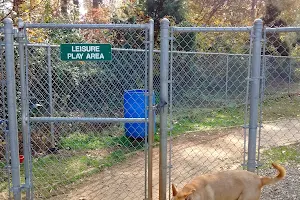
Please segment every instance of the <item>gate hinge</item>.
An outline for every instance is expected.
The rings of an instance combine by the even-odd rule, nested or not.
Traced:
[[[21,187],[11,187],[11,191],[15,194],[17,194],[21,192]]]

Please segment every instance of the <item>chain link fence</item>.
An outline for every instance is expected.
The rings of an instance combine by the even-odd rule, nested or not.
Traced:
[[[0,111],[1,109],[0,118],[0,182],[1,182],[0,186],[0,190],[2,191],[9,192],[9,190],[7,186],[10,185],[10,177],[9,173],[10,173],[8,166],[8,160],[10,151],[9,150],[8,128],[7,113],[7,107],[6,78],[5,59],[4,55],[5,53],[4,40],[3,29],[4,28],[0,27],[0,89],[1,93],[0,102]],[[3,194],[0,191],[0,198],[6,199],[9,195]]]
[[[197,175],[210,172],[234,168],[241,166],[244,161],[244,145],[245,141],[244,134],[246,130],[243,129],[244,121],[244,114],[247,95],[250,59],[251,39],[251,28],[234,28],[226,27],[226,30],[221,28],[212,29],[208,28],[184,27],[171,27],[171,38],[170,79],[172,82],[170,86],[170,111],[172,116],[169,123],[172,128],[170,141],[169,158],[170,171],[169,180],[180,188],[189,180]]]

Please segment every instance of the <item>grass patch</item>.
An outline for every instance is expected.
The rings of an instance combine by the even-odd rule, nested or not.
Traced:
[[[263,107],[263,120],[268,121],[270,121],[285,118],[295,118],[300,116],[300,97],[296,96],[292,96],[290,97],[287,95],[283,95],[283,96],[268,100],[264,102]]]
[[[206,130],[210,130],[215,128],[228,127],[240,125],[244,123],[244,107],[237,107],[233,108],[207,109],[196,109],[182,112],[175,117],[173,130],[173,134],[177,135],[178,134],[183,133],[187,131]]]
[[[220,128],[236,126],[242,126],[244,123],[244,117],[245,105],[239,106],[233,106],[224,108],[204,109],[194,109],[178,110],[173,113],[173,130],[172,135],[178,135],[184,133],[188,131],[195,131],[210,130]],[[296,96],[290,97],[288,95],[284,95],[273,99],[265,100],[262,107],[263,119],[265,121],[271,121],[280,119],[285,118],[295,118],[300,116],[300,97]]]
[[[272,162],[285,163],[287,162],[292,163],[300,163],[300,151],[298,146],[298,148],[294,145],[289,145],[291,146],[286,146],[274,147],[263,151],[262,155],[262,159],[264,163],[264,166],[262,167],[270,167],[270,166]]]
[[[94,134],[92,133],[91,135],[90,133],[86,134],[78,133],[79,132],[72,134],[66,137],[62,137],[60,140],[60,147],[74,150],[85,150],[90,149],[92,150],[102,148],[105,146],[105,142],[104,138],[97,136]]]
[[[86,133],[85,134],[79,133],[70,134],[70,135],[66,137],[62,137],[60,141],[60,148],[66,149],[77,150],[93,150],[105,148],[121,148],[127,151],[132,151],[137,150],[143,148],[143,146],[144,142],[135,140],[129,138],[124,135],[118,136],[102,136],[96,133]]]
[[[7,178],[7,173],[5,168],[6,164],[5,163],[0,161],[0,181],[1,179],[0,184],[0,191],[3,191],[8,190],[7,186],[8,176]]]

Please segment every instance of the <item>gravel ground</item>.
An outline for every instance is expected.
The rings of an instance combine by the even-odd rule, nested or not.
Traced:
[[[285,179],[281,181],[274,185],[268,185],[263,188],[263,191],[261,195],[261,200],[292,200],[299,200],[300,198],[300,176],[299,178],[300,170],[300,164],[295,164],[285,163],[287,164],[283,165],[286,169],[287,173]],[[259,173],[260,175],[265,176],[274,176],[276,173],[274,169],[272,168],[268,168],[270,169],[261,169]]]

